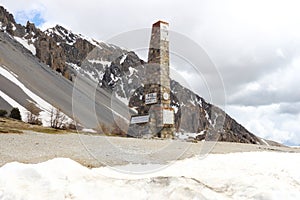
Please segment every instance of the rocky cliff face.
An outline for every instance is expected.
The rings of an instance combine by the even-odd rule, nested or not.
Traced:
[[[75,34],[61,26],[58,25],[43,32],[29,22],[24,26],[16,23],[12,15],[7,12],[3,7],[0,7],[0,28],[2,32],[6,32],[20,42],[38,58],[43,62],[67,78],[71,80],[74,74],[79,73],[87,77],[91,80],[97,83],[111,93],[111,95],[122,101],[130,107],[135,108],[143,98],[144,94],[143,89],[144,78],[147,76],[145,68],[147,63],[142,60],[133,52],[128,51],[114,45],[104,43],[83,36],[79,34]],[[206,102],[203,98],[186,88],[180,85],[176,80],[171,80],[171,104],[175,111],[175,119],[177,132],[200,133],[196,136],[198,140],[213,140],[259,144],[265,144],[265,142],[251,133],[233,119],[219,108]]]
[[[56,42],[54,38],[49,36],[37,28],[36,28],[34,24],[27,22],[26,27],[16,23],[12,15],[7,12],[3,7],[0,7],[0,11],[1,19],[0,17],[1,25],[1,30],[9,34],[19,41],[21,41],[23,45],[32,45],[33,50],[32,53],[38,57],[42,62],[48,65],[55,70],[59,71],[68,78],[66,64],[66,57],[63,48],[59,47]]]
[[[1,6],[0,7],[0,24],[1,30],[3,30],[12,35],[20,36],[25,34],[25,30],[23,26],[19,24],[16,24],[15,20],[12,14],[8,13],[6,9]]]
[[[199,140],[216,140],[221,141],[245,143],[260,144],[265,144],[262,140],[250,132],[219,108],[207,102],[202,98],[188,89],[182,86],[174,80],[171,80],[171,105],[175,111],[175,120],[177,132],[186,133],[199,133],[196,139]],[[142,61],[131,51],[122,62],[115,61],[106,69],[102,81],[102,86],[109,90],[118,98],[125,100],[125,103],[128,103],[129,107],[136,108],[140,105],[144,95],[143,86],[144,77],[146,77],[145,71],[146,63]]]
[[[91,51],[96,48],[100,49],[104,59],[99,60],[108,63],[108,55],[115,51],[124,52],[121,48],[101,42],[79,35],[75,34],[61,26],[58,25],[43,32],[39,29],[35,27],[34,23],[27,22],[26,27],[16,23],[12,14],[8,13],[6,9],[0,6],[0,27],[1,31],[5,32],[14,37],[19,41],[21,41],[26,46],[31,45],[35,50],[31,52],[40,59],[44,63],[48,65],[53,69],[60,73],[68,79],[72,80],[72,77],[86,59]],[[97,65],[102,64],[98,62]],[[98,69],[95,73],[100,71]],[[101,69],[104,67],[103,64]]]

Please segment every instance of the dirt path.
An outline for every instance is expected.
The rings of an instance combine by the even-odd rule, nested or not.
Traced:
[[[78,134],[47,134],[25,131],[25,134],[0,134],[0,167],[6,163],[16,161],[26,163],[35,163],[44,161],[58,157],[65,157],[70,158],[86,166],[93,167],[97,167],[107,165],[120,165],[132,163],[148,164],[146,163],[162,164],[176,160],[191,157],[195,155],[200,155],[205,156],[210,153],[229,153],[238,152],[261,151],[300,152],[300,148],[272,147],[248,144],[228,143],[220,143],[206,142],[192,143],[170,140],[152,140],[128,138],[97,136]]]

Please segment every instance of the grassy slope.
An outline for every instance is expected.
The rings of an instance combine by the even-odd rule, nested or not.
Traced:
[[[23,130],[29,130],[37,132],[49,133],[54,134],[66,133],[67,131],[65,130],[59,130],[47,127],[40,126],[34,125],[29,124],[22,121],[17,120],[9,118],[4,118],[0,117],[0,133],[23,133]],[[69,133],[71,131],[69,130],[68,130]]]

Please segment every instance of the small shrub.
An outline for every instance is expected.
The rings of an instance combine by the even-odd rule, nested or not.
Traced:
[[[28,123],[33,125],[37,125],[41,126],[43,124],[41,120],[42,119],[36,118],[31,118],[30,122],[29,120]]]
[[[98,125],[98,127],[96,129],[97,132],[102,134],[109,135],[111,134],[111,130],[110,126],[109,126],[104,123],[100,122]]]
[[[10,111],[12,112],[10,113],[9,117],[14,119],[21,120],[21,116],[20,112],[18,108],[14,108]]]
[[[5,117],[7,115],[7,111],[5,110],[0,110],[0,117]]]
[[[69,130],[77,130],[77,127],[75,123],[70,123],[67,125]]]
[[[64,114],[60,108],[56,108],[52,107],[52,109],[50,111],[50,124],[51,128],[60,129],[66,129],[66,124],[65,124],[67,120],[67,116]]]
[[[123,119],[119,117],[115,117],[115,121],[112,123],[105,123],[101,122],[99,123],[97,128],[96,129],[97,132],[103,134],[110,136],[121,136],[125,137],[127,134],[128,127],[128,123]]]
[[[122,127],[120,127],[121,125],[115,122],[114,122],[112,126],[112,129],[111,133],[112,135],[121,136],[126,136],[126,133],[123,129],[122,131]]]

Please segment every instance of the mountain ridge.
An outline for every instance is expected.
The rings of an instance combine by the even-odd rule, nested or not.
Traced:
[[[32,53],[32,56],[36,58],[41,62],[71,81],[75,81],[76,75],[80,74],[96,83],[114,97],[128,105],[134,109],[134,102],[142,100],[144,95],[142,89],[143,84],[142,77],[145,77],[145,67],[147,63],[138,57],[135,53],[116,46],[85,37],[79,34],[76,34],[59,25],[43,31],[35,27],[33,23],[27,22],[26,27],[16,23],[12,14],[8,13],[3,7],[0,7],[0,28],[2,32],[6,33],[19,42]],[[176,111],[176,124],[177,132],[202,133],[197,136],[196,140],[214,140],[258,144],[269,144],[269,141],[261,139],[250,132],[235,120],[219,108],[207,102],[201,97],[188,89],[183,87],[175,80],[171,80],[171,92],[172,106]],[[216,130],[215,125],[221,127]],[[69,108],[68,113],[72,113]],[[122,116],[128,119],[128,116]]]

